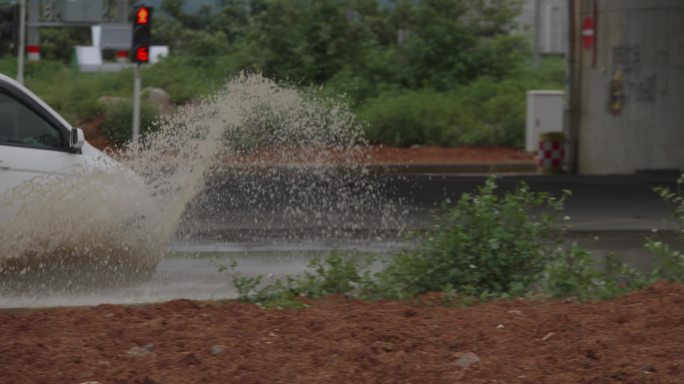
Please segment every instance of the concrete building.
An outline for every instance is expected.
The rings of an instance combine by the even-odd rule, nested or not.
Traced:
[[[566,120],[565,129],[571,144],[570,167],[580,174],[628,174],[643,171],[684,170],[684,0],[569,0],[570,22],[569,38],[571,49],[568,54],[568,79]]]
[[[536,11],[536,7],[539,6],[539,29],[538,34],[539,44],[538,46],[541,54],[549,54],[562,55],[567,52],[568,41],[567,37],[568,19],[568,5],[567,0],[525,0],[520,15],[515,19],[518,25],[516,32],[529,36],[531,46],[535,45],[535,26],[537,18]]]

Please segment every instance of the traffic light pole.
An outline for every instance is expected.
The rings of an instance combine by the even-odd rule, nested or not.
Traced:
[[[134,87],[134,94],[132,138],[134,142],[138,140],[140,136],[141,92],[141,73],[142,63],[149,63],[149,55],[151,28],[152,8],[143,5],[134,7],[133,30],[133,35],[131,59],[135,64]]]
[[[133,122],[132,135],[133,141],[137,141],[139,137],[140,133],[140,129],[141,95],[141,63],[136,63],[134,71],[134,80],[133,115]]]
[[[26,0],[20,0],[19,31],[18,46],[17,59],[18,57],[17,66],[17,81],[22,84],[24,83],[24,64],[25,50],[26,28]]]

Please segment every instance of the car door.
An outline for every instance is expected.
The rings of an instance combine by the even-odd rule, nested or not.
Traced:
[[[9,83],[0,82],[0,203],[8,197],[12,199],[10,191],[22,184],[41,176],[52,175],[80,174],[86,172],[86,166],[82,155],[70,150],[68,142],[70,128],[64,126],[54,114],[43,107],[35,96]],[[0,205],[0,221],[10,218],[14,209],[6,204]]]

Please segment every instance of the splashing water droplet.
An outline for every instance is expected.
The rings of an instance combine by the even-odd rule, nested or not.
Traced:
[[[214,95],[184,107],[155,123],[158,130],[110,155],[123,165],[66,177],[46,176],[37,178],[0,197],[0,207],[20,204],[15,220],[0,225],[0,285],[26,287],[31,284],[55,288],[58,281],[72,287],[85,283],[100,285],[150,275],[163,255],[169,242],[176,238],[191,239],[200,237],[230,239],[273,237],[297,239],[307,236],[327,239],[357,236],[360,230],[394,228],[402,210],[383,197],[382,188],[359,160],[367,158],[361,126],[347,108],[333,100],[318,98],[293,88],[283,87],[260,75],[239,75]],[[369,238],[376,238],[379,233],[369,233]]]

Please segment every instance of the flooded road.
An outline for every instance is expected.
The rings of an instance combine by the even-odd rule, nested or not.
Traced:
[[[376,237],[370,236],[375,211],[368,211],[369,220],[356,232],[344,231],[345,237],[340,239],[311,227],[274,219],[269,229],[235,217],[249,217],[249,206],[236,211],[203,216],[212,220],[211,231],[195,233],[211,233],[210,239],[199,237],[171,244],[166,255],[148,280],[101,289],[93,288],[74,293],[6,294],[0,296],[0,308],[94,305],[105,303],[133,304],[166,301],[179,298],[210,300],[235,298],[237,294],[226,272],[219,272],[220,268],[229,266],[234,259],[237,263],[237,270],[245,276],[265,275],[265,283],[286,276],[292,276],[304,272],[311,259],[324,256],[334,250],[363,257],[371,254],[387,256],[412,245],[396,232],[391,236]],[[652,255],[643,248],[646,237],[657,235],[652,230],[656,228],[661,239],[671,243],[676,242],[673,223],[669,221],[670,209],[650,190],[654,186],[666,184],[670,179],[658,177],[585,178],[568,176],[551,178],[526,178],[533,190],[556,192],[566,188],[575,191],[566,205],[570,228],[567,237],[568,242],[575,241],[590,251],[599,262],[607,255],[613,254],[642,270],[648,270],[652,264]],[[420,188],[401,186],[386,189],[405,196],[409,213],[404,221],[396,221],[397,226],[404,226],[411,230],[429,228],[436,205],[446,198],[456,199],[460,193],[473,191],[485,178],[440,177],[416,176]],[[508,189],[522,178],[509,177],[502,180],[502,189]],[[194,220],[192,224],[209,226],[208,221]],[[215,237],[236,238],[241,240],[219,240]]]
[[[180,298],[202,300],[215,300],[237,298],[237,292],[233,286],[227,272],[220,272],[221,267],[228,267],[232,261],[237,262],[237,268],[244,277],[264,275],[264,283],[272,282],[276,279],[299,274],[305,271],[310,260],[327,255],[330,251],[335,250],[363,258],[369,255],[389,255],[409,245],[397,242],[377,243],[373,244],[358,241],[343,243],[294,244],[214,243],[182,243],[172,244],[170,251],[162,260],[149,280],[142,282],[135,282],[104,288],[90,288],[76,292],[62,293],[45,292],[30,294],[7,294],[0,297],[0,308],[52,307],[69,306],[89,306],[101,304],[135,304],[167,301]]]

